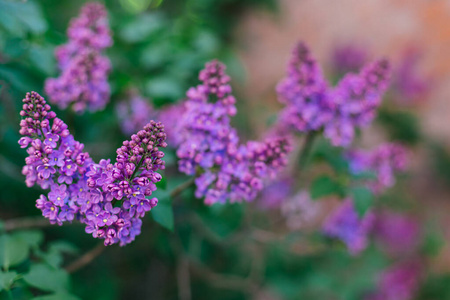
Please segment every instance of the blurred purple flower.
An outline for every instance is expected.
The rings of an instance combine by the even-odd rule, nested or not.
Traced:
[[[374,216],[372,212],[367,212],[362,219],[360,218],[355,210],[352,199],[346,199],[343,203],[332,212],[327,218],[323,226],[323,231],[325,235],[339,239],[345,243],[350,253],[356,255],[366,248],[367,244],[367,237],[373,225],[374,220]]]
[[[400,171],[405,171],[408,165],[408,152],[402,145],[394,143],[385,143],[370,151],[358,150],[352,150],[348,152],[347,156],[349,160],[351,172],[356,175],[365,172],[373,172],[376,178],[367,180],[367,183],[374,193],[379,194],[396,183],[394,173]]]
[[[334,48],[331,59],[332,68],[335,73],[340,74],[345,74],[349,72],[357,72],[367,63],[368,59],[368,54],[365,49],[354,44],[344,44]]]
[[[410,260],[398,263],[381,273],[377,287],[377,291],[365,298],[367,300],[412,300],[419,286],[422,270],[422,264],[417,260]]]
[[[280,132],[285,132],[286,128],[303,133],[324,130],[324,134],[334,146],[349,146],[354,137],[355,129],[368,126],[375,116],[376,110],[381,103],[381,98],[387,87],[389,72],[389,63],[385,60],[379,60],[366,65],[358,74],[348,74],[333,88],[329,87],[318,65],[317,61],[313,58],[305,44],[299,42],[295,47],[287,69],[287,76],[276,86],[280,102],[286,105],[280,114],[277,126]]]
[[[50,102],[54,103],[63,109],[73,103],[73,109],[78,112],[82,112],[87,109],[94,111],[103,109],[109,100],[110,94],[110,88],[107,81],[107,77],[111,67],[109,59],[101,55],[101,51],[112,45],[111,35],[107,21],[107,14],[103,4],[93,2],[83,6],[80,16],[72,20],[68,32],[69,41],[66,45],[61,46],[56,49],[56,57],[62,74],[57,78],[50,78],[45,81],[45,91],[49,96]]]
[[[420,240],[420,227],[418,221],[407,215],[397,213],[389,211],[384,211],[376,214],[375,223],[373,230],[374,235],[380,242],[384,249],[391,254],[401,256],[416,250]]]

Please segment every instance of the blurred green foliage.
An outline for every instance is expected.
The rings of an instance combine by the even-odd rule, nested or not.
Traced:
[[[70,276],[63,268],[97,243],[78,226],[51,227],[41,230],[5,232],[5,225],[0,222],[0,299],[141,299],[179,299],[179,270],[186,260],[192,269],[191,286],[192,299],[247,299],[258,296],[256,292],[267,293],[277,299],[320,299],[357,300],[375,288],[376,276],[388,263],[388,259],[373,244],[358,257],[350,256],[342,243],[325,239],[319,234],[308,235],[296,232],[274,238],[260,238],[252,226],[259,228],[264,237],[264,229],[273,225],[266,215],[273,212],[260,213],[253,203],[206,206],[193,196],[193,188],[187,189],[179,197],[170,197],[171,191],[188,179],[175,172],[176,166],[173,151],[169,150],[166,158],[168,169],[154,196],[159,198],[158,208],[151,212],[144,222],[141,235],[129,247],[110,247],[87,267]],[[114,46],[106,51],[114,66],[109,79],[112,89],[111,102],[104,111],[74,115],[70,110],[55,112],[67,122],[76,139],[84,143],[92,158],[114,157],[116,149],[126,137],[120,132],[114,108],[130,88],[136,88],[157,107],[176,102],[183,98],[188,87],[197,83],[197,74],[206,61],[217,58],[226,63],[234,81],[245,81],[245,73],[233,49],[233,35],[240,18],[248,9],[265,8],[277,12],[276,0],[113,0],[104,2],[108,10],[111,28],[114,33]],[[69,20],[77,14],[84,1],[34,0],[23,1],[0,0],[0,219],[40,215],[33,205],[41,192],[39,188],[27,188],[20,172],[26,153],[18,147],[19,112],[24,94],[32,89],[42,94],[44,79],[57,75],[54,48],[66,42],[65,33]],[[374,174],[351,174],[342,149],[335,148],[323,139],[318,139],[311,151],[310,160],[322,168],[304,181],[311,183],[310,193],[315,200],[332,195],[340,197],[353,196],[358,213],[362,215],[375,205],[374,195],[362,184]],[[387,110],[381,110],[379,121],[393,138],[414,145],[422,138],[417,120],[410,113]],[[448,299],[448,276],[442,276],[427,281],[420,299]],[[436,151],[438,170],[448,173],[449,158],[444,148]],[[437,252],[440,236],[430,236],[424,251]],[[387,196],[393,203],[402,197]],[[314,249],[297,249],[304,244]],[[260,292],[251,288],[258,285]]]

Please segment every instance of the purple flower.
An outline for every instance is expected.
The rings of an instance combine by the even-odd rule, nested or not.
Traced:
[[[323,231],[325,235],[340,239],[346,244],[348,249],[351,254],[357,254],[366,248],[367,244],[367,236],[373,225],[374,217],[373,213],[367,212],[363,218],[360,218],[354,208],[354,205],[352,199],[346,199],[342,204],[327,217],[323,226]]]
[[[68,221],[72,221],[76,212],[75,210],[66,205],[65,205],[61,207],[61,210],[58,216],[58,218],[64,221],[66,220]]]
[[[413,299],[420,284],[422,270],[423,268],[421,262],[418,260],[406,260],[390,267],[381,273],[377,286],[377,291],[365,298],[367,300],[408,300]]]
[[[333,88],[329,87],[316,61],[304,43],[298,43],[294,49],[287,70],[287,75],[277,86],[279,101],[285,105],[276,124],[276,133],[285,134],[290,131],[303,133],[324,130],[324,135],[331,140],[332,144],[336,146],[348,146],[353,140],[355,129],[369,125],[375,116],[376,109],[381,103],[381,97],[387,87],[387,80],[389,73],[389,63],[385,60],[380,60],[367,65],[359,74],[348,74]]]
[[[58,167],[63,167],[65,163],[65,156],[63,152],[59,151],[53,151],[49,156],[49,165],[54,166],[56,165]]]
[[[408,154],[406,148],[399,144],[393,143],[385,143],[370,151],[358,150],[353,150],[348,152],[347,156],[349,160],[350,169],[353,174],[357,175],[364,172],[373,172],[376,178],[367,180],[367,185],[371,188],[374,193],[379,194],[395,184],[395,180],[394,173],[400,171],[405,171],[408,165]]]
[[[65,201],[69,194],[67,192],[67,186],[63,184],[64,185],[59,185],[61,186],[55,184],[55,185],[52,186],[51,191],[48,195],[48,199],[56,205],[61,207],[64,205]]]
[[[399,66],[394,73],[393,86],[395,100],[401,104],[412,104],[422,101],[430,93],[432,85],[432,79],[420,73],[418,69],[418,64],[422,56],[420,51],[413,49],[407,49],[403,55]]]
[[[46,165],[39,165],[37,168],[38,175],[39,175],[44,179],[49,179],[50,176],[56,172],[55,168],[48,164],[44,164]]]
[[[421,230],[418,222],[414,218],[410,216],[388,211],[384,211],[376,214],[375,222],[373,230],[375,236],[387,252],[391,254],[401,256],[412,251],[417,250],[417,246],[419,245],[421,234]]]
[[[126,134],[131,134],[141,129],[147,124],[149,119],[156,119],[157,114],[156,111],[151,104],[149,100],[142,97],[138,95],[136,91],[129,91],[129,100],[125,101],[119,102],[116,107],[116,112],[120,122],[122,131]]]
[[[287,227],[292,230],[298,230],[303,228],[311,224],[318,216],[321,211],[322,207],[320,202],[314,201],[311,198],[308,192],[303,190],[291,197],[284,200],[281,204],[281,213],[285,218]]]
[[[201,84],[188,90],[186,94],[185,110],[180,122],[180,137],[182,137],[177,153],[179,160],[179,170],[189,175],[196,175],[196,197],[205,197],[205,203],[209,205],[216,203],[247,201],[253,200],[262,188],[264,179],[273,175],[287,164],[287,154],[290,149],[289,141],[282,137],[276,137],[270,138],[263,142],[250,142],[245,145],[240,145],[236,130],[230,125],[230,118],[236,114],[235,99],[231,93],[230,78],[225,72],[225,66],[217,61],[213,61],[206,64],[205,69],[200,72],[199,77]]]
[[[337,47],[333,50],[332,59],[332,67],[335,73],[340,74],[344,74],[350,72],[356,72],[361,69],[368,60],[368,55],[365,49],[354,44],[345,44]]]
[[[44,205],[43,210],[43,216],[51,220],[55,220],[57,216],[59,208],[50,202],[46,202]]]
[[[57,143],[59,139],[59,135],[50,133],[46,135],[46,139],[44,140],[44,144],[51,147],[51,148],[55,148],[57,147]]]
[[[56,50],[56,56],[59,67],[62,73],[59,78],[50,78],[45,81],[45,91],[50,96],[50,100],[61,108],[65,108],[72,103],[74,111],[81,112],[87,109],[94,111],[103,109],[109,100],[110,93],[110,89],[107,81],[107,77],[111,67],[109,60],[101,54],[102,49],[112,46],[112,41],[111,36],[107,22],[107,14],[103,5],[99,3],[88,3],[82,8],[80,16],[72,20],[68,32],[69,42]]]

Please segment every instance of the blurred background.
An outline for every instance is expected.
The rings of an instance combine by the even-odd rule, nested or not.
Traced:
[[[329,299],[450,300],[450,201],[450,130],[448,119],[450,112],[450,61],[446,58],[450,44],[450,2],[443,0],[344,0],[340,1],[312,0],[113,0],[101,2],[107,7],[114,43],[106,52],[112,63],[112,71],[109,77],[112,98],[104,110],[79,114],[53,107],[59,117],[66,121],[75,139],[85,144],[85,148],[95,160],[115,157],[115,151],[129,135],[123,131],[120,103],[130,101],[130,91],[150,104],[155,111],[181,102],[188,87],[198,84],[198,73],[207,61],[217,58],[226,64],[237,100],[238,114],[232,121],[243,140],[260,139],[273,123],[282,105],[278,102],[275,87],[284,75],[292,47],[299,41],[306,41],[330,82],[335,83],[348,71],[357,71],[364,63],[384,56],[391,61],[393,70],[392,82],[375,122],[360,133],[356,146],[371,149],[384,142],[398,141],[407,146],[411,156],[408,171],[397,179],[397,184],[377,199],[382,210],[400,217],[390,223],[382,223],[393,240],[404,241],[407,246],[394,255],[379,233],[373,232],[367,249],[357,255],[349,254],[344,244],[321,235],[321,225],[328,214],[338,204],[337,196],[329,195],[313,203],[321,205],[313,217],[297,226],[290,213],[294,208],[285,208],[273,199],[291,197],[285,189],[266,190],[254,203],[205,206],[189,188],[158,214],[146,215],[140,236],[127,247],[112,246],[106,249],[88,265],[70,275],[62,285],[70,294],[63,299]],[[42,192],[39,187],[27,188],[21,170],[27,153],[18,146],[21,101],[26,92],[34,90],[46,97],[43,91],[45,79],[59,75],[53,50],[67,41],[66,32],[70,19],[77,16],[84,1],[32,0],[0,0],[0,220],[40,216],[34,202]],[[36,263],[44,263],[58,271],[94,247],[96,243],[80,226],[46,227],[21,232],[35,242],[28,244],[25,257],[16,266],[17,273],[25,273]],[[312,151],[308,167],[300,176],[288,179],[291,185],[305,189],[319,176],[333,172],[333,168],[323,162],[323,157],[333,157],[327,161],[331,165],[340,162],[341,154],[319,140]],[[29,299],[58,292],[60,288],[17,278],[12,289],[1,291],[5,276],[0,273],[0,299]],[[161,197],[188,178],[177,172],[175,150],[168,149],[165,159],[168,166],[164,173],[165,183],[158,191]],[[391,290],[390,296],[380,296],[383,289]]]

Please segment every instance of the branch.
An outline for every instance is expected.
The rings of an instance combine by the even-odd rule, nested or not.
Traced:
[[[102,242],[98,244],[75,261],[68,265],[65,269],[68,273],[73,273],[78,270],[90,263],[92,261],[103,252],[106,247]]]
[[[194,185],[195,181],[195,177],[192,177],[192,178],[183,183],[178,186],[170,193],[170,197],[173,198],[177,196],[181,193],[186,189],[193,185]]]
[[[49,221],[41,216],[37,217],[27,217],[14,219],[6,220],[4,223],[4,230],[6,231],[10,231],[19,229],[30,228],[40,228],[49,227],[53,225]]]

